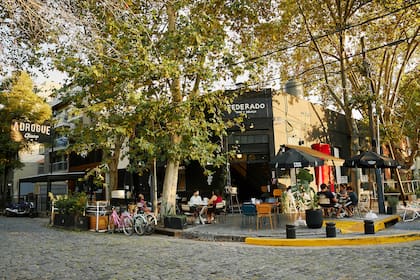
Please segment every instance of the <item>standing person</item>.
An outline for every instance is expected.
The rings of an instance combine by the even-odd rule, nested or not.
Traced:
[[[206,207],[207,215],[207,222],[205,223],[212,223],[210,222],[214,221],[214,217],[217,203],[219,203],[223,201],[223,199],[218,190],[214,190],[213,192],[212,190],[212,195],[208,202],[207,209]]]

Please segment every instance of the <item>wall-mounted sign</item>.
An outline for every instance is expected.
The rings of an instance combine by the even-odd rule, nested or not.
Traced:
[[[27,141],[32,141],[42,143],[50,142],[51,140],[50,136],[51,136],[51,125],[42,125],[34,123],[26,122],[21,122],[15,121],[12,126],[12,132],[13,132],[12,136],[14,141],[21,141],[23,138]]]
[[[230,108],[233,114],[243,114],[250,118],[268,118],[272,117],[272,103],[271,98],[249,98],[235,101],[234,103],[229,105]]]

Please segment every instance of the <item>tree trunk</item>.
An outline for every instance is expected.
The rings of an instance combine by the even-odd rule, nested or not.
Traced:
[[[109,183],[107,187],[106,188],[107,199],[111,199],[111,191],[113,190],[117,190],[118,188],[118,170],[119,160],[121,152],[121,141],[115,140],[115,146],[112,152],[105,161],[107,163],[109,170]]]
[[[165,174],[163,189],[163,196],[161,208],[161,214],[165,216],[169,214],[176,214],[176,193],[177,189],[178,175],[179,161],[169,160],[166,167]]]

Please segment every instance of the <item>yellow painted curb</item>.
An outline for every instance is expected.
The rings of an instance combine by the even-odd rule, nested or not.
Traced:
[[[334,222],[336,226],[337,230],[338,228],[342,234],[355,233],[364,233],[364,220],[353,220],[339,219],[341,220],[333,219],[335,220],[325,219],[324,222],[323,226],[325,227],[327,222]],[[399,221],[401,220],[401,217],[397,215],[391,215],[391,216],[384,218],[376,220],[374,220],[374,228],[375,232],[377,232],[385,229],[386,227],[386,223],[396,220]]]
[[[259,238],[249,237],[245,239],[245,243],[251,245],[274,246],[300,246],[304,247],[317,246],[340,246],[363,245],[376,245],[407,242],[416,241],[420,240],[420,232],[410,232],[405,234],[401,234],[384,236],[378,236],[370,235],[348,238],[325,238],[303,239],[285,239],[263,238]]]

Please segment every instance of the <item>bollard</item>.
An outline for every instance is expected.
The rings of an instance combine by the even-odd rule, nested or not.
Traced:
[[[375,232],[374,225],[374,221],[370,220],[364,220],[364,228],[365,234],[374,234]]]
[[[326,223],[326,237],[336,237],[336,230],[335,223],[331,222],[327,222],[329,223]]]
[[[289,224],[287,224],[286,227],[286,238],[289,239],[296,239],[296,230],[295,225]]]

